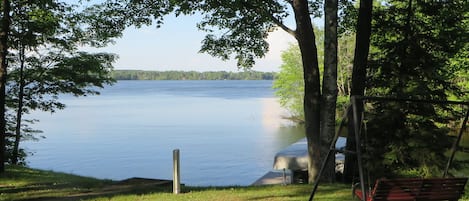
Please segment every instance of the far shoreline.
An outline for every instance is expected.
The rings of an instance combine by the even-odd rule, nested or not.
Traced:
[[[246,71],[235,72],[221,71],[207,71],[203,72],[193,71],[156,71],[134,70],[113,70],[111,73],[111,77],[116,80],[181,80],[274,80],[278,74],[275,72]]]

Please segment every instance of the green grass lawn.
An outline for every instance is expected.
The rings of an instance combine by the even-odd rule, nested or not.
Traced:
[[[32,169],[16,166],[7,166],[6,173],[0,176],[0,201],[29,200],[43,201],[46,200],[90,200],[135,201],[156,200],[161,201],[170,200],[211,201],[220,201],[267,200],[269,201],[308,200],[312,187],[311,185],[291,185],[285,186],[275,185],[271,186],[245,187],[183,187],[183,193],[176,195],[172,194],[172,184],[163,185],[150,182],[120,182],[107,180],[103,180],[67,174]],[[351,192],[350,185],[336,184],[334,185],[320,185],[317,195],[315,200],[325,200],[334,201],[351,200]]]
[[[40,201],[51,200],[56,201],[63,200],[67,201],[82,200],[111,201],[148,201],[152,200],[165,201],[176,201],[180,200],[197,201],[294,201],[303,201],[308,200],[312,187],[311,185],[290,185],[286,186],[276,185],[269,186],[229,187],[183,187],[183,193],[176,195],[172,194],[172,185],[167,183],[163,184],[149,180],[137,180],[119,181],[103,180],[73,175],[33,169],[15,166],[7,166],[7,172],[0,176],[0,201],[31,200]],[[351,194],[351,185],[337,184],[330,184],[324,185],[320,184],[315,200],[336,201],[353,200]],[[460,200],[465,200],[469,201],[469,189],[466,185],[466,195]]]
[[[118,201],[139,200],[143,201],[158,200],[169,201],[175,200],[208,201],[206,200],[225,201],[263,200],[276,201],[285,201],[308,200],[311,190],[311,186],[307,185],[291,185],[287,186],[271,186],[249,187],[211,187],[213,188],[202,187],[198,188],[188,187],[183,194],[174,195],[169,192],[157,192],[141,195],[128,195],[114,196],[109,199],[108,197],[91,199],[89,200],[96,200],[100,201],[109,200]],[[350,189],[342,185],[333,186],[329,185],[330,186],[322,186],[321,189],[317,196],[317,200],[325,200],[336,201],[351,200],[351,196]]]

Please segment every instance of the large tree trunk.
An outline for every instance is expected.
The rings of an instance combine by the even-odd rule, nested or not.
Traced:
[[[321,100],[319,71],[317,55],[317,49],[315,43],[315,37],[311,20],[308,8],[308,0],[293,0],[292,6],[294,10],[297,29],[296,30],[296,38],[298,42],[302,57],[304,76],[305,89],[304,98],[305,130],[308,144],[308,150],[309,160],[308,169],[309,183],[314,182],[318,174],[321,165],[320,160],[320,100]]]
[[[360,4],[357,28],[355,50],[353,66],[351,96],[358,95],[364,95],[366,76],[366,72],[368,57],[370,42],[371,29],[372,9],[372,0],[361,0]],[[344,180],[347,182],[351,182],[351,181],[358,170],[356,164],[356,157],[352,155],[346,155],[344,166]],[[352,118],[352,111],[348,115],[348,134],[346,146],[346,150],[355,150],[356,142],[354,137],[355,135]],[[363,109],[363,105],[359,101],[357,107],[360,113]],[[361,123],[361,120],[357,121]]]
[[[338,0],[327,0],[325,3],[325,21],[324,60],[324,70],[322,86],[321,118],[321,159],[325,161],[325,157],[329,151],[329,146],[335,134],[336,120],[336,106],[338,90],[337,85],[337,52],[338,47],[337,32],[337,22]],[[333,182],[335,179],[335,159],[331,158],[325,168],[321,179],[327,182]]]
[[[10,4],[9,0],[2,0],[2,15],[0,31],[0,91],[0,173],[5,172],[5,155],[6,147],[5,143],[6,137],[6,131],[5,108],[5,100],[6,92],[5,94],[6,87],[7,67],[7,63],[6,58],[8,51],[7,45],[9,28],[10,26]]]

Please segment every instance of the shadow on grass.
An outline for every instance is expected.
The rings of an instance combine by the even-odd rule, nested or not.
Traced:
[[[312,190],[312,185],[264,186],[252,186],[244,187],[240,186],[218,187],[183,187],[181,196],[171,197],[172,191],[172,181],[138,178],[134,178],[121,181],[100,180],[92,178],[83,177],[67,174],[32,169],[20,167],[10,167],[6,174],[0,175],[0,201],[56,201],[60,200],[73,201],[92,199],[109,200],[114,199],[115,196],[129,196],[129,200],[133,196],[148,195],[147,199],[160,200],[171,200],[175,199],[180,200],[201,200],[250,200],[254,201],[261,200],[279,201],[290,200],[307,200]],[[336,184],[320,184],[317,196],[318,200],[340,201],[349,199],[351,194],[348,185]]]
[[[147,179],[139,178],[133,178],[121,181],[101,180],[98,179],[48,171],[38,170],[17,166],[7,166],[7,171],[0,175],[0,201],[6,200],[10,201],[24,201],[29,200],[33,201],[60,200],[67,200],[71,201],[101,197],[107,197],[119,195],[127,195],[144,194],[158,192],[170,192],[172,189],[172,181],[166,180]]]
[[[0,187],[0,193],[21,194],[15,199],[10,200],[25,201],[49,201],[62,200],[71,201],[96,198],[109,197],[120,195],[133,195],[146,194],[160,192],[171,192],[172,188],[172,182],[165,180],[157,180],[134,178],[132,179],[116,182],[108,183],[101,186],[93,187],[84,187],[79,184],[75,185],[65,184],[56,185],[44,184],[33,184],[18,188],[13,189]]]

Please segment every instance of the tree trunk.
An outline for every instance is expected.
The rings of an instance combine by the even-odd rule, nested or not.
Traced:
[[[304,98],[305,130],[305,134],[307,139],[309,160],[308,167],[308,179],[309,183],[314,182],[318,174],[321,165],[320,160],[320,100],[321,100],[319,71],[317,55],[317,49],[315,43],[315,37],[311,20],[308,7],[308,0],[293,0],[293,8],[295,15],[295,19],[297,28],[296,33],[296,38],[298,42],[302,57],[304,76],[305,89]]]
[[[16,119],[15,137],[14,146],[12,151],[11,162],[13,164],[18,164],[19,158],[19,146],[21,139],[21,131],[23,108],[24,95],[25,79],[24,73],[25,55],[25,51],[24,47],[21,47],[19,54],[20,62],[20,74],[18,98],[17,114]]]
[[[366,72],[368,57],[370,42],[371,29],[372,9],[372,0],[361,0],[360,4],[357,28],[355,50],[353,66],[351,96],[358,95],[364,95],[366,76]],[[344,182],[351,182],[355,175],[358,170],[356,167],[356,157],[352,155],[346,155],[345,159],[344,168]],[[354,127],[352,119],[352,111],[348,115],[348,134],[346,146],[346,150],[355,150],[356,142],[354,136],[355,136]],[[363,109],[363,105],[359,101],[357,107],[360,113]]]
[[[338,51],[337,28],[337,22],[338,0],[327,0],[325,3],[325,24],[324,28],[325,32],[324,48],[324,70],[322,86],[321,118],[321,159],[324,160],[326,155],[329,151],[329,146],[335,134],[336,120],[336,106],[338,90],[337,85],[337,55]],[[321,180],[328,182],[333,182],[335,179],[335,158],[329,160],[329,161],[325,168]]]
[[[7,63],[6,58],[8,51],[7,45],[9,28],[10,26],[10,4],[9,0],[2,0],[2,14],[0,36],[0,94],[0,153],[0,173],[5,172],[5,155],[6,147],[5,143],[6,137],[6,130],[5,109],[5,97],[7,70]]]

